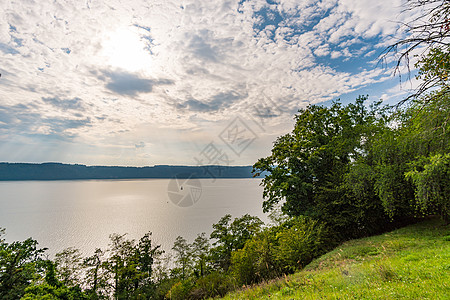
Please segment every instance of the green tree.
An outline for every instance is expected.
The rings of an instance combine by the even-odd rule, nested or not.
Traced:
[[[231,215],[227,214],[219,220],[219,222],[213,225],[213,230],[210,236],[211,239],[215,239],[211,252],[212,260],[216,263],[218,267],[225,271],[227,271],[231,263],[231,253],[244,247],[246,241],[250,239],[254,235],[258,233],[261,229],[263,222],[257,217],[246,214],[239,218],[235,218],[230,224],[231,219]]]
[[[444,219],[447,197],[432,193],[433,185],[438,184],[437,177],[439,172],[445,172],[445,157],[450,151],[450,106],[449,95],[441,95],[435,97],[440,91],[436,91],[433,95],[427,95],[423,97],[434,97],[432,101],[424,100],[412,101],[409,106],[405,108],[393,119],[398,125],[390,130],[390,132],[379,136],[372,151],[375,158],[374,171],[376,191],[381,199],[384,207],[390,216],[414,216],[417,211],[420,215],[440,212]],[[439,189],[445,191],[445,180],[439,179]],[[428,105],[422,105],[425,101]]]
[[[404,175],[408,168],[407,164],[412,158],[415,150],[410,147],[405,141],[400,128],[403,128],[403,121],[397,117],[391,120],[399,123],[396,128],[386,127],[382,132],[378,133],[371,145],[369,157],[363,158],[363,161],[372,166],[374,171],[374,189],[375,193],[380,199],[385,211],[392,220],[399,220],[408,218],[414,215],[412,206],[411,206],[414,196],[414,188],[412,184],[405,179]]]
[[[69,286],[74,286],[80,284],[81,272],[82,266],[81,266],[83,258],[79,250],[75,248],[70,247],[55,255],[55,261],[58,275],[59,279],[64,285]]]
[[[448,224],[450,221],[450,152],[444,155],[438,154],[425,159],[425,162],[420,163],[420,171],[416,168],[413,170],[406,173],[406,177],[412,180],[416,187],[415,195],[415,199],[418,211],[425,215],[435,213],[439,213],[444,221]]]
[[[29,286],[25,290],[26,293],[21,299],[29,300],[46,299],[76,300],[89,299],[88,295],[82,291],[79,286],[67,286],[62,282],[58,280],[58,276],[56,267],[55,263],[49,260],[44,261],[45,271],[45,275],[44,282],[39,284]]]
[[[290,216],[304,215],[316,218],[327,223],[340,233],[348,238],[352,236],[356,221],[355,216],[360,214],[360,207],[351,201],[348,196],[348,187],[345,176],[350,172],[353,162],[357,161],[359,157],[367,155],[367,146],[372,137],[385,125],[382,121],[385,113],[378,102],[367,108],[364,103],[367,97],[359,97],[355,102],[344,106],[338,102],[334,102],[330,107],[311,105],[305,109],[301,109],[295,118],[296,123],[292,132],[278,138],[273,147],[271,156],[258,160],[253,167],[253,171],[257,176],[263,172],[268,172],[262,182],[264,189],[264,197],[263,208],[266,212],[272,210],[279,202],[283,203],[282,211]]]
[[[197,235],[196,239],[193,242],[191,246],[192,252],[192,257],[194,261],[194,271],[197,277],[201,277],[207,274],[207,263],[209,254],[210,246],[208,238],[206,238],[206,233],[202,232],[204,233]]]
[[[317,221],[306,217],[297,217],[290,220],[283,225],[277,235],[278,241],[278,245],[275,250],[277,260],[279,261],[284,273],[290,273],[302,268],[312,261],[315,258],[323,254],[327,250],[335,244],[329,239],[329,233],[324,225]]]
[[[46,248],[41,249],[37,248],[38,242],[30,238],[22,242],[18,241],[8,243],[2,238],[5,232],[4,229],[0,229],[0,299],[8,300],[11,299],[20,299],[25,293],[25,289],[31,285],[34,280],[42,276],[42,272],[44,268],[43,258]]]
[[[108,282],[106,274],[106,270],[105,265],[107,264],[104,257],[105,253],[101,249],[97,248],[94,253],[94,254],[90,256],[83,259],[82,266],[83,270],[85,273],[85,280],[86,290],[89,295],[91,299],[100,299],[106,297],[109,293],[108,286]]]
[[[136,267],[135,246],[135,241],[126,239],[126,234],[121,235],[113,234],[109,236],[111,241],[109,250],[110,256],[107,262],[106,266],[112,280],[113,293],[116,299],[128,299],[129,296],[134,288],[134,282],[137,278],[138,274]]]
[[[189,276],[192,269],[192,249],[190,244],[182,237],[178,236],[176,239],[172,248],[175,254],[176,263],[178,267],[174,271],[180,274],[181,279],[185,279]]]
[[[149,298],[154,294],[155,288],[151,281],[152,271],[152,266],[154,262],[154,258],[160,250],[159,249],[160,246],[152,246],[151,239],[151,233],[147,233],[138,243],[133,239],[129,240],[123,235],[114,234],[110,236],[109,258],[103,265],[112,282],[113,295],[117,299]]]
[[[49,285],[48,283],[44,283],[39,285],[27,287],[25,290],[26,294],[20,300],[76,300],[91,299],[78,287],[56,286]]]
[[[155,258],[160,257],[164,252],[159,245],[153,246],[151,238],[152,233],[148,232],[139,240],[136,251],[137,251],[138,263],[137,267],[140,273],[139,280],[135,282],[136,293],[148,297],[154,294],[155,289],[155,285],[152,279],[153,270],[153,266],[155,262]]]

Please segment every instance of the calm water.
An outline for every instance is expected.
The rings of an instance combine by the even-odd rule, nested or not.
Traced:
[[[31,237],[37,240],[41,247],[48,247],[51,255],[71,246],[78,248],[86,255],[91,255],[96,248],[107,248],[110,233],[127,233],[130,238],[140,239],[147,231],[152,231],[154,242],[162,245],[163,249],[169,250],[178,234],[184,237],[191,243],[198,233],[205,232],[209,235],[212,230],[212,225],[228,212],[235,218],[246,213],[260,217],[265,223],[268,219],[262,212],[262,189],[259,185],[261,179],[219,179],[214,182],[210,179],[202,179],[191,187],[185,183],[178,192],[174,189],[177,185],[166,179],[150,179],[148,180],[71,181],[40,181],[0,182],[0,227],[6,228],[6,241],[21,240]],[[177,206],[178,196],[182,198],[189,193],[196,203],[187,207]],[[168,189],[173,192],[168,194]]]

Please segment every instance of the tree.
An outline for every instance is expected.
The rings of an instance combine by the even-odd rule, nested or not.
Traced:
[[[89,295],[91,299],[97,299],[105,297],[109,294],[108,286],[108,282],[106,274],[105,269],[106,262],[104,257],[105,253],[101,249],[97,248],[92,256],[87,257],[83,259],[82,266],[85,273],[85,280],[86,290]]]
[[[424,108],[420,102],[415,102],[404,112],[405,118],[404,125],[400,130],[403,144],[407,145],[412,151],[411,159],[407,162],[407,169],[404,175],[413,184],[415,191],[415,195],[412,205],[420,215],[426,215],[435,213],[439,213],[447,223],[449,220],[449,211],[450,201],[448,195],[449,182],[448,181],[448,158],[450,154],[450,95],[441,95]]]
[[[154,294],[155,288],[151,281],[152,271],[152,266],[154,262],[154,258],[159,252],[160,245],[153,247],[151,241],[151,233],[149,232],[141,238],[138,243],[133,239],[129,240],[125,238],[125,234],[123,235],[114,234],[109,236],[111,241],[109,250],[110,256],[107,261],[103,264],[107,272],[112,279],[113,294],[118,299],[127,299],[139,297],[148,298]]]
[[[449,93],[449,83],[448,78],[450,55],[450,2],[447,0],[408,0],[406,11],[420,11],[420,15],[409,23],[403,24],[405,30],[408,37],[400,40],[387,48],[384,52],[382,58],[387,58],[388,55],[393,53],[396,57],[397,61],[395,72],[399,72],[401,65],[404,64],[410,69],[410,59],[416,51],[420,51],[420,56],[416,66],[421,68],[418,76],[422,81],[416,91],[411,95],[400,102],[400,104],[411,99],[420,99],[428,101],[433,101],[434,97],[421,98],[423,96],[436,88],[440,88],[440,94],[445,95]]]
[[[25,293],[25,289],[30,286],[33,280],[36,279],[37,275],[41,274],[44,268],[43,258],[46,248],[39,249],[37,246],[38,242],[30,238],[22,242],[16,241],[9,244],[2,238],[5,232],[4,229],[0,229],[0,299],[8,300],[9,299],[20,299]]]
[[[112,278],[112,285],[115,298],[120,299],[127,299],[134,288],[134,283],[137,275],[135,253],[135,240],[129,240],[125,238],[126,234],[121,235],[113,234],[109,236],[111,241],[109,250],[110,256],[105,267]]]
[[[444,155],[438,154],[425,159],[425,163],[421,163],[421,170],[415,169],[406,173],[406,177],[412,180],[416,187],[415,198],[418,210],[425,215],[428,214],[439,213],[444,221],[448,224],[450,223],[450,152]]]
[[[206,237],[206,233],[202,232],[204,233],[198,235],[194,241],[191,246],[192,251],[192,255],[195,265],[194,267],[195,271],[194,271],[197,277],[203,277],[207,273],[206,264],[209,253],[210,246],[209,241]]]
[[[155,261],[155,258],[159,257],[165,252],[159,248],[161,248],[161,245],[152,246],[152,242],[151,237],[152,233],[148,232],[140,239],[137,246],[138,268],[141,275],[139,278],[138,286],[142,288],[148,289],[153,286],[152,277],[153,269],[153,265]]]
[[[414,150],[405,142],[400,128],[404,126],[401,122],[398,128],[386,128],[376,136],[376,138],[371,144],[370,153],[370,157],[361,159],[373,168],[374,184],[374,192],[379,198],[385,211],[391,220],[398,220],[410,218],[414,215],[411,205],[414,197],[414,186],[403,177],[408,168],[408,162],[414,157]],[[392,121],[399,121],[396,117]]]
[[[329,239],[329,234],[324,224],[310,218],[304,217],[296,217],[287,222],[280,230],[277,236],[279,245],[277,247],[275,251],[277,259],[280,263],[284,273],[290,273],[302,268],[312,261],[312,260],[322,254],[334,244]]]
[[[231,272],[239,284],[250,284],[274,278],[282,274],[280,266],[276,260],[278,241],[277,235],[278,233],[278,229],[282,226],[273,226],[273,227],[265,229],[247,241],[243,248],[232,252],[231,263]]]
[[[21,298],[25,300],[50,299],[59,299],[63,300],[70,299],[78,299],[82,300],[85,299],[89,299],[87,294],[83,292],[79,286],[67,286],[62,282],[58,280],[56,265],[55,263],[49,260],[44,261],[45,271],[45,275],[44,282],[34,285],[29,286],[25,290],[26,294]]]
[[[213,230],[209,238],[217,240],[213,244],[214,248],[211,249],[211,254],[213,259],[222,270],[227,271],[231,263],[231,253],[244,247],[246,241],[250,239],[254,235],[260,231],[263,224],[263,222],[257,217],[246,214],[239,218],[235,218],[230,224],[231,219],[231,215],[227,214],[219,220],[219,222],[213,225]]]
[[[175,257],[178,268],[177,270],[179,270],[181,279],[185,279],[191,274],[189,274],[192,268],[192,252],[191,245],[187,243],[186,239],[180,236],[178,236],[175,241],[172,249],[175,253]]]
[[[378,102],[367,108],[364,103],[367,97],[359,97],[355,102],[344,106],[335,101],[330,107],[311,105],[305,109],[301,109],[295,117],[296,123],[292,132],[278,138],[273,147],[271,156],[258,160],[253,167],[253,171],[257,176],[263,172],[268,173],[261,183],[264,187],[263,198],[264,196],[263,208],[266,212],[271,210],[279,203],[283,203],[281,211],[290,216],[309,216],[328,223],[335,231],[350,238],[353,234],[349,229],[355,228],[356,216],[360,214],[361,207],[353,202],[348,196],[348,187],[345,176],[350,172],[353,163],[361,157],[367,155],[367,148],[374,135],[387,125],[382,121],[385,113]]]
[[[70,247],[55,255],[55,261],[58,275],[60,280],[64,285],[71,286],[79,285],[81,276],[81,269],[82,257],[80,252],[77,248]]]

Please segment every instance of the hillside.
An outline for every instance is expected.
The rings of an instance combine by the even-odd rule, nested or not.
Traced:
[[[284,278],[242,289],[241,291],[229,294],[223,299],[450,299],[450,225],[445,226],[439,219],[430,219],[423,222],[380,235],[346,242],[335,249],[312,262],[304,270]]]
[[[251,172],[252,166],[181,166],[161,165],[142,167],[102,166],[89,166],[78,164],[46,163],[39,164],[25,163],[0,163],[0,181],[13,180],[66,180],[89,179],[133,179],[156,178],[171,178],[175,177],[180,178],[250,178],[254,177]]]

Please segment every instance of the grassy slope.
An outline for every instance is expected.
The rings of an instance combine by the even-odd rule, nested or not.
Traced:
[[[285,278],[247,288],[228,295],[224,299],[450,299],[450,226],[444,226],[442,222],[437,219],[432,219],[378,236],[349,241],[314,261],[303,270]]]

